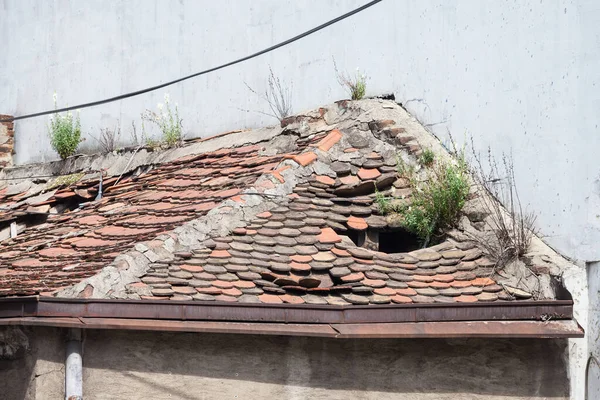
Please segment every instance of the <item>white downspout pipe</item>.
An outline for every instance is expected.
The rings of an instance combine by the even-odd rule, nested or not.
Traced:
[[[82,377],[83,373],[82,362],[82,334],[80,329],[70,329],[68,333],[66,347],[65,376],[65,400],[83,400],[83,390]]]

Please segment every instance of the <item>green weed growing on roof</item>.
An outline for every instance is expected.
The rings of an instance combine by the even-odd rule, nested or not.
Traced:
[[[455,151],[456,159],[433,164],[424,171],[424,179],[419,179],[413,167],[406,164],[401,157],[398,157],[398,174],[408,180],[412,191],[410,204],[392,207],[393,198],[386,198],[380,193],[376,191],[376,201],[382,214],[397,213],[403,215],[403,226],[410,232],[418,236],[423,241],[423,247],[427,247],[435,239],[443,236],[444,232],[457,224],[470,190],[470,183],[468,175],[468,168],[464,156],[464,149],[459,152]]]
[[[394,213],[397,214],[401,214],[407,207],[405,202],[394,196],[395,189],[392,188],[390,197],[385,195],[385,194],[381,192],[375,186],[375,201],[381,213],[385,215]]]
[[[432,165],[435,160],[435,153],[430,149],[425,149],[419,157],[419,163],[424,166],[429,167]]]
[[[57,113],[52,115],[50,118],[50,123],[48,127],[50,138],[51,146],[63,160],[74,154],[82,140],[81,137],[81,129],[79,113],[74,117],[72,113],[69,111],[64,114]],[[57,110],[57,94],[55,92],[53,97],[55,108]]]
[[[381,213],[383,214],[387,214],[391,212],[391,202],[389,197],[387,197],[382,193],[375,187],[375,200]]]
[[[422,240],[425,248],[433,239],[441,236],[449,229],[457,224],[463,207],[467,199],[470,188],[467,165],[464,156],[464,151],[460,152],[455,162],[450,161],[440,162],[427,169],[425,180],[418,182],[411,180],[411,184],[413,188],[411,205],[404,212],[404,222],[406,229],[415,234]]]
[[[338,83],[349,91],[352,100],[359,100],[365,97],[366,91],[366,84],[367,76],[363,73],[357,68],[355,73],[353,76],[345,73],[341,73],[338,69],[334,58],[333,62],[335,71],[337,76]]]
[[[68,175],[63,175],[56,178],[51,182],[50,182],[46,188],[46,190],[51,190],[55,188],[63,186],[67,187],[78,181],[82,179],[84,175],[83,171],[82,173],[76,173]]]
[[[398,154],[396,156],[396,169],[399,176],[410,180],[415,178],[415,167],[412,165],[405,162],[402,157]]]
[[[165,148],[173,147],[180,144],[183,140],[182,129],[182,120],[179,116],[177,103],[172,109],[169,94],[164,94],[164,104],[158,104],[157,107],[158,111],[156,112],[147,109],[142,115],[142,119],[150,122],[156,125],[160,130],[162,134],[161,143]],[[146,132],[142,132],[143,136]]]

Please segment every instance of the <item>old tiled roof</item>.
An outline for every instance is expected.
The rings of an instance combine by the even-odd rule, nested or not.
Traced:
[[[104,194],[101,200],[94,201],[99,185],[98,179],[83,180],[58,191],[37,203],[25,202],[25,194],[2,192],[0,218],[6,221],[29,215],[42,207],[73,202],[81,205],[71,211],[48,216],[45,222],[29,226],[16,237],[0,243],[0,296],[15,296],[53,293],[97,274],[118,256],[141,245],[145,248],[164,245],[158,237],[169,235],[175,239],[174,229],[192,220],[199,221],[227,199],[243,203],[247,188],[259,188],[268,199],[270,190],[287,183],[284,176],[288,169],[298,171],[299,182],[286,194],[272,194],[273,207],[250,218],[225,235],[217,235],[191,248],[178,248],[161,259],[153,259],[138,281],[130,284],[146,299],[345,305],[352,304],[486,302],[515,299],[493,278],[493,265],[473,243],[450,238],[430,248],[404,253],[387,254],[358,247],[345,235],[351,232],[389,228],[393,222],[380,214],[375,202],[375,187],[383,192],[393,187],[406,198],[410,199],[410,188],[396,172],[396,151],[401,150],[413,155],[420,152],[419,143],[394,121],[357,119],[353,124],[327,125],[322,116],[328,111],[321,109],[316,116],[292,121],[281,134],[294,142],[283,151],[264,152],[264,143],[223,149],[181,158],[123,178],[116,185],[117,177],[103,179]],[[217,212],[226,216],[231,207],[221,207]],[[318,126],[317,132],[306,131],[305,126]]]
[[[15,238],[6,240],[0,244],[0,295],[27,295],[49,292],[71,285],[95,274],[102,268],[114,260],[117,255],[142,241],[149,240],[185,222],[206,214],[218,203],[229,198],[236,199],[242,188],[252,184],[264,173],[273,170],[283,156],[258,156],[259,146],[244,146],[183,158],[160,166],[138,176],[132,176],[122,179],[115,185],[116,177],[103,180],[104,194],[99,202],[90,202],[98,193],[99,179],[85,180],[58,191],[46,200],[30,205],[24,202],[18,207],[0,214],[0,218],[9,220],[36,211],[39,207],[60,204],[71,199],[89,203],[77,211],[48,216],[46,222],[27,229]],[[1,194],[0,202],[5,209],[19,203],[22,194],[9,195]]]
[[[431,248],[407,253],[386,254],[358,247],[341,235],[349,229],[364,230],[368,227],[380,228],[386,225],[386,219],[378,215],[378,209],[373,203],[373,196],[341,197],[335,194],[345,190],[342,180],[356,180],[359,185],[374,182],[379,177],[390,173],[390,168],[382,163],[374,154],[369,154],[371,168],[361,167],[356,174],[350,172],[335,179],[318,175],[311,176],[308,182],[297,186],[294,191],[298,195],[286,206],[280,206],[259,215],[245,226],[235,229],[231,235],[210,239],[204,243],[205,247],[190,253],[177,253],[175,261],[168,263],[155,263],[141,281],[152,288],[153,299],[238,301],[242,302],[331,304],[335,305],[358,304],[465,302],[508,300],[513,298],[490,278],[493,266],[471,242],[462,243],[448,240]]]

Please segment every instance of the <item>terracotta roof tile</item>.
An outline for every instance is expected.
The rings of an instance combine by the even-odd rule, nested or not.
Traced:
[[[467,303],[473,302],[477,302],[478,300],[478,298],[474,296],[470,295],[461,295],[453,299],[458,302],[469,302]]]
[[[343,135],[342,134],[339,130],[335,129],[334,129],[324,138],[320,141],[317,145],[319,149],[326,152],[330,150],[332,146],[339,142]]]
[[[341,242],[341,239],[337,233],[332,229],[328,227],[324,228],[322,228],[321,231],[320,235],[318,235],[317,240],[321,243],[337,243]]]
[[[95,273],[108,264],[119,254],[133,247],[135,243],[149,240],[182,224],[205,214],[226,198],[240,195],[241,189],[232,185],[250,186],[267,169],[272,169],[284,156],[258,156],[261,146],[252,145],[236,149],[224,149],[209,153],[188,157],[157,166],[154,170],[132,179],[126,175],[115,187],[116,177],[103,179],[105,195],[102,200],[80,210],[62,215],[50,215],[44,225],[27,230],[11,241],[0,244],[0,256],[11,256],[10,268],[16,268],[0,274],[0,295],[25,294],[24,285],[34,286],[27,277],[32,276],[51,276],[57,272],[43,271],[39,267],[58,268],[58,264],[33,258],[56,260],[71,260],[79,262],[77,269],[61,271],[61,279],[44,279],[51,288],[63,288]],[[51,206],[62,203],[67,199],[82,199],[87,202],[97,191],[98,179],[79,182],[48,196],[44,203]],[[203,270],[201,265],[190,265],[187,272]],[[227,256],[227,251],[216,250],[214,255]],[[33,246],[39,247],[37,254],[26,251]],[[173,296],[176,292],[161,293],[158,297]],[[10,201],[0,199],[3,207],[9,206]]]
[[[316,160],[317,159],[317,155],[313,152],[307,152],[299,155],[295,155],[291,158],[302,166],[306,166],[310,164]]]
[[[317,175],[315,178],[316,181],[320,183],[324,184],[328,186],[331,186],[335,184],[335,180],[332,178],[328,176],[324,175]]]
[[[379,170],[374,168],[370,169],[364,168],[362,168],[358,171],[357,176],[362,180],[369,180],[377,178],[381,175],[381,171],[380,173]]]
[[[366,230],[368,227],[367,223],[364,218],[357,217],[353,216],[350,216],[347,220],[347,225],[351,228],[360,231]]]
[[[114,241],[100,239],[90,238],[83,238],[78,240],[73,243],[73,246],[77,248],[103,248],[118,245],[118,242]]]

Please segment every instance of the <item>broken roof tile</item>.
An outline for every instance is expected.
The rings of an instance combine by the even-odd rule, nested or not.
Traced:
[[[378,169],[372,168],[366,168],[362,167],[357,173],[357,176],[362,180],[370,180],[378,178],[381,174]]]
[[[317,155],[313,152],[306,152],[301,154],[292,156],[291,158],[295,161],[302,166],[306,166],[310,164],[316,160],[317,159]]]
[[[327,228],[323,228],[322,227],[321,232],[318,236],[318,241],[321,243],[337,243],[341,242],[341,239],[337,233],[332,229],[328,227]]]
[[[317,144],[317,147],[321,150],[325,152],[328,152],[335,144],[339,142],[343,135],[342,134],[339,130],[335,129],[334,129]]]

